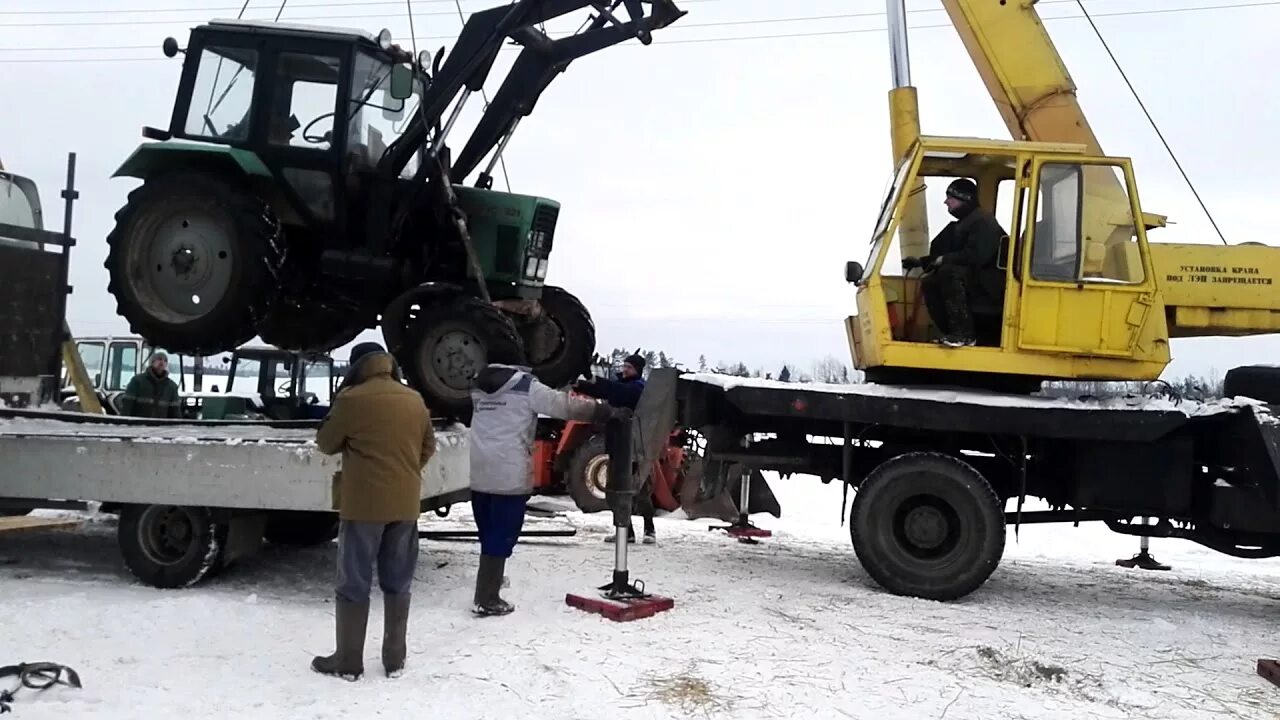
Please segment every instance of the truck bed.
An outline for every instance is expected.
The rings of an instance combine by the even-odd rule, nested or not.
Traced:
[[[340,465],[340,457],[322,455],[313,444],[318,421],[288,421],[284,422],[152,420],[49,411],[0,409],[0,461],[6,469],[0,476],[0,497],[204,506],[238,509],[331,511],[331,478]],[[426,509],[441,505],[451,494],[455,499],[469,488],[469,461],[465,430],[458,427],[437,427],[438,451],[423,473],[421,495]]]
[[[727,420],[738,427],[778,426],[788,419],[798,429],[838,428],[846,423],[859,426],[874,425],[922,430],[990,433],[1064,439],[1150,441],[1202,418],[1218,417],[1248,408],[1278,423],[1264,404],[1246,397],[1205,402],[1152,397],[1077,399],[1012,395],[961,389],[925,388],[864,383],[843,385],[790,383],[707,373],[682,374],[679,391],[689,427]]]

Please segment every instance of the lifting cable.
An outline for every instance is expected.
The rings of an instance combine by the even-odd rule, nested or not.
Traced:
[[[498,158],[505,184],[508,193],[512,192],[504,156],[500,147],[494,150],[499,153]],[[461,7],[460,0],[455,0],[455,4],[459,18],[465,28],[466,22],[466,18]],[[487,111],[490,103],[486,92],[483,85],[480,90],[484,104],[484,110]],[[412,35],[412,17],[410,14],[411,30]]]
[[[1084,5],[1083,0],[1076,0],[1085,18],[1090,25],[1146,117],[1162,143],[1224,245],[1229,244],[1213,216],[1209,210],[1155,121],[1148,110],[1119,62]]]

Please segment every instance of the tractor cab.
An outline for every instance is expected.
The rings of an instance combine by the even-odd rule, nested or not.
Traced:
[[[856,314],[845,320],[856,366],[875,382],[969,385],[1022,392],[1038,389],[1041,380],[1101,377],[1157,377],[1169,359],[1165,321],[1129,159],[1087,156],[1083,146],[923,136],[901,159],[884,197],[872,236],[866,264],[848,262],[846,280],[856,285]],[[973,346],[949,347],[939,343],[939,320],[929,313],[942,304],[925,296],[931,269],[903,269],[902,258],[928,256],[932,244],[954,230],[945,203],[946,187],[959,177],[976,184],[978,208],[992,214],[1004,232],[994,264],[986,274],[1000,279],[991,288],[968,276],[965,293],[977,340]]]
[[[293,352],[270,347],[240,347],[222,359],[226,375],[223,396],[229,400],[228,405],[210,403],[216,394],[204,398],[202,418],[216,419],[227,414],[240,414],[246,410],[234,408],[235,399],[249,393],[255,399],[253,411],[273,420],[320,419],[326,414],[339,379],[335,374],[331,357],[326,354]]]
[[[168,133],[148,129],[144,134],[163,141],[171,138],[230,147],[243,152],[231,156],[253,175],[271,179],[269,185],[287,200],[284,221],[339,233],[356,203],[346,202],[351,174],[375,167],[404,117],[407,99],[414,94],[415,72],[407,55],[391,43],[389,30],[376,37],[359,31],[240,20],[215,20],[192,29]],[[171,39],[165,43],[166,54],[177,54],[177,42]]]

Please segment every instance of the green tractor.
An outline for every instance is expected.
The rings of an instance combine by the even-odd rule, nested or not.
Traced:
[[[486,362],[522,363],[551,386],[563,386],[588,370],[596,346],[593,320],[578,298],[545,283],[560,206],[551,199],[492,190],[492,173],[512,133],[547,86],[572,60],[633,38],[649,44],[652,32],[685,15],[669,0],[615,0],[612,5],[586,0],[521,0],[470,15],[447,59],[425,51],[416,57],[391,42],[391,34],[251,21],[212,21],[192,29],[185,50],[171,37],[163,43],[166,56],[186,55],[168,130],[143,128],[144,142],[115,173],[144,181],[130,196],[108,238],[109,289],[134,333],[176,352],[200,356],[229,351],[257,336],[275,347],[300,352],[328,352],[377,327],[435,414],[469,419],[469,381]],[[445,143],[467,98],[481,88],[503,43],[509,39],[524,48],[456,158]],[[576,35],[553,40],[538,28],[547,21],[589,5],[598,10]],[[471,187],[461,184],[488,156],[490,161]],[[621,3],[631,19],[614,14]]]

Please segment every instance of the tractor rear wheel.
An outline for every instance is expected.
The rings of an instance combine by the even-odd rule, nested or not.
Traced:
[[[130,194],[127,203],[115,216],[116,225],[107,238],[108,253],[105,265],[110,275],[108,290],[117,300],[117,312],[129,322],[131,330],[153,344],[178,353],[202,355],[231,350],[254,337],[257,320],[270,309],[280,290],[274,275],[282,259],[278,250],[280,227],[268,205],[247,188],[218,175],[196,171],[182,171],[153,177]]]
[[[540,302],[543,312],[536,318],[522,325],[520,330],[534,374],[544,383],[555,388],[567,386],[581,375],[589,373],[596,344],[595,326],[589,312],[578,298],[559,287],[544,286]]]
[[[499,308],[475,298],[459,297],[448,302],[423,308],[407,330],[407,341],[400,361],[413,385],[423,396],[433,415],[457,418],[465,423],[470,421],[471,411],[470,389],[472,380],[488,363],[525,364],[524,345],[511,320]]]
[[[256,332],[265,343],[281,349],[302,352],[317,352],[326,353],[350,343],[365,329],[365,323],[354,314],[337,312],[322,308],[310,307],[282,298],[257,325]]]

